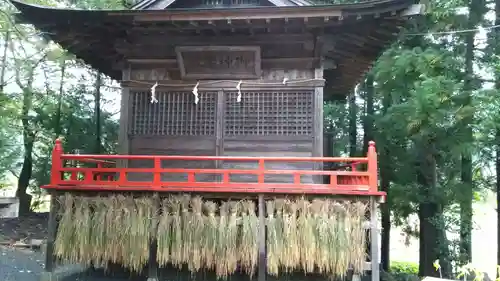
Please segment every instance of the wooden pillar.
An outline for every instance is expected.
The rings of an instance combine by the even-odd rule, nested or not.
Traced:
[[[131,118],[131,107],[132,105],[130,95],[130,89],[127,87],[122,87],[121,98],[120,110],[119,131],[118,137],[119,141],[118,153],[122,155],[126,155],[130,154],[129,141],[129,137],[128,135]],[[131,76],[131,69],[128,64],[122,72],[122,79],[125,81],[130,80]],[[128,167],[128,160],[120,160],[116,162],[118,167]]]
[[[60,208],[59,203],[57,199],[58,193],[52,191],[50,202],[50,209],[48,225],[48,235],[46,244],[45,263],[45,269],[44,267],[45,272],[52,273],[56,266],[55,262],[54,249],[55,240],[56,240],[58,221],[57,223],[57,214]]]
[[[150,241],[149,250],[148,273],[148,277],[147,281],[158,281],[158,272],[159,266],[157,260],[158,245],[157,240],[158,213],[160,206],[160,202],[159,195],[156,193],[153,198],[155,203],[154,206],[154,210],[152,216],[152,223],[153,227],[151,228]]]
[[[312,157],[323,157],[324,149],[323,138],[324,140],[323,129],[323,121],[324,101],[323,86],[319,87],[315,87],[314,92],[314,99],[313,106],[314,104],[313,123],[314,121],[313,132],[314,136],[313,143],[313,150]],[[324,68],[320,67],[314,70],[314,75],[315,79],[323,79],[323,69]],[[323,183],[324,176],[313,176],[313,181],[316,183]],[[324,163],[320,162],[314,164],[314,170],[323,170]]]
[[[266,233],[265,210],[265,202],[263,194],[259,194],[258,201],[258,207],[259,227],[258,238],[259,236],[258,245],[259,249],[258,264],[258,281],[266,281],[267,275],[267,260],[266,237]]]
[[[378,206],[378,201],[376,197],[370,197],[370,229],[371,249],[370,253],[371,259],[371,281],[380,281],[379,257],[379,250],[380,252],[379,241]]]

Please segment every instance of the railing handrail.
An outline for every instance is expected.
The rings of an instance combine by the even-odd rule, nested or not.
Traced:
[[[99,159],[94,159],[98,157],[91,156],[89,159],[88,156],[90,155],[81,155],[83,156],[87,156],[81,159],[80,158],[76,159],[69,159],[67,160],[82,160],[82,162],[92,163],[101,164],[116,164],[116,161],[103,160]],[[69,154],[62,154],[61,157],[62,159],[68,159],[66,157],[64,156]],[[70,154],[73,155],[75,154]],[[82,154],[77,154],[80,155]]]
[[[145,183],[132,181],[127,179],[127,173],[149,173],[153,175],[152,186],[148,189],[156,189],[160,186],[167,184],[181,188],[188,188],[190,184],[199,187],[199,191],[218,192],[217,188],[224,188],[235,187],[240,183],[230,180],[230,174],[251,174],[259,176],[256,184],[261,184],[263,189],[268,188],[272,190],[272,186],[288,186],[292,189],[306,188],[305,193],[309,191],[313,193],[315,188],[337,188],[344,189],[351,185],[353,189],[369,191],[374,194],[378,192],[378,178],[377,157],[374,141],[369,142],[367,157],[262,157],[240,156],[205,156],[153,155],[98,155],[64,154],[60,140],[56,140],[52,155],[51,186],[77,184],[100,186],[107,188],[113,186],[119,191],[121,186],[138,186]],[[230,169],[224,168],[220,169],[192,168],[163,168],[161,164],[162,160],[203,161],[255,161],[259,166],[255,169]],[[275,169],[266,168],[265,162],[346,162],[351,164],[352,171],[319,170]],[[136,168],[102,167],[102,163],[113,163],[107,159],[122,160],[154,160],[154,166],[150,168]],[[270,183],[265,181],[264,175],[293,175],[293,183]],[[307,184],[301,182],[301,176],[329,176],[331,184],[321,184],[317,183]],[[64,167],[65,160],[75,160],[100,163],[97,168],[79,167]],[[177,181],[162,181],[161,175],[167,173],[187,173],[187,182]],[[196,174],[219,174],[223,178],[221,182],[204,182],[196,180]],[[99,179],[106,173],[116,173],[119,179],[106,182]],[[367,171],[355,171],[355,166],[366,162],[367,166]],[[341,176],[348,176],[355,180],[354,184],[345,184],[344,180],[339,178]],[[71,180],[66,180],[61,177],[66,172],[71,172]],[[82,181],[77,178],[77,173],[81,173],[85,176]],[[212,183],[214,188],[206,189]],[[250,186],[254,183],[241,183]],[[93,177],[99,174],[97,180]],[[362,178],[361,182],[355,177]]]
[[[122,160],[153,160],[157,159],[162,160],[178,160],[193,161],[197,160],[206,161],[214,160],[225,161],[258,161],[262,160],[268,162],[351,162],[368,163],[368,157],[355,157],[351,158],[347,157],[263,157],[241,156],[193,156],[187,155],[183,156],[177,155],[112,155],[70,154],[61,154],[59,158],[67,160],[80,160],[84,161],[91,158],[111,159]]]

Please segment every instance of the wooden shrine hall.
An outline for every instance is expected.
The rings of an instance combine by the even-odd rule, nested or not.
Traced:
[[[264,225],[264,200],[282,196],[365,197],[370,203],[371,262],[368,266],[373,281],[379,281],[377,225],[376,219],[377,205],[386,194],[378,190],[376,146],[371,141],[367,157],[345,158],[329,156],[323,140],[323,107],[325,101],[345,98],[386,48],[397,39],[400,29],[412,17],[423,13],[424,6],[412,0],[361,0],[354,3],[331,3],[307,0],[140,0],[124,10],[84,10],[44,7],[11,0],[19,12],[16,16],[21,23],[32,24],[48,39],[53,41],[96,70],[120,82],[122,89],[118,155],[77,155],[65,153],[59,140],[55,144],[52,157],[51,181],[43,187],[53,194],[66,194],[74,192],[110,194],[135,192],[165,195],[171,193],[201,194],[205,198],[221,197],[258,199],[259,225]],[[56,243],[57,207],[52,207],[47,247],[46,274],[54,272],[54,243]],[[258,281],[265,281],[265,235],[260,227]],[[156,254],[150,254],[148,280],[158,280]],[[157,253],[156,241],[149,249],[150,253]],[[332,170],[330,163],[337,163],[338,167]]]

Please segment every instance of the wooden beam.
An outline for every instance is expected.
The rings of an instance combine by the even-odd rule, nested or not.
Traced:
[[[172,85],[178,91],[184,90],[191,91],[193,88],[193,81],[177,80],[160,80],[156,81],[148,80],[143,80],[139,83],[132,81],[122,81],[120,86],[126,87],[130,90],[134,89],[141,90],[149,90],[156,82],[160,85],[155,89],[171,89]],[[209,85],[200,85],[198,88],[199,91],[212,91],[215,89],[235,89],[238,80],[224,82],[220,82],[220,80],[205,80],[205,82],[215,82]],[[321,80],[316,81],[307,81],[299,83],[291,83],[286,86],[286,89],[297,90],[309,90],[315,87],[324,87],[325,82]],[[245,85],[244,90],[254,90],[256,91],[265,89],[266,90],[283,90],[282,80],[277,80],[275,81],[266,81],[269,82],[275,82],[275,85],[265,85],[265,86],[256,84],[254,85]],[[169,86],[162,86],[167,85]]]
[[[176,21],[186,21],[195,20],[199,21],[208,20],[208,21],[213,20],[229,19],[233,20],[242,19],[244,20],[249,19],[282,19],[286,17],[289,18],[308,18],[319,17],[323,19],[325,17],[340,17],[342,14],[342,10],[336,7],[325,8],[323,7],[314,7],[303,9],[297,9],[297,7],[279,7],[278,9],[274,8],[266,9],[267,10],[257,8],[253,9],[226,9],[203,11],[176,12],[170,11],[160,11],[136,13],[133,17],[135,22],[153,22]],[[120,16],[123,14],[115,13],[109,13],[112,15]]]
[[[319,66],[321,59],[313,57],[301,57],[297,58],[271,58],[261,59],[262,69],[295,69],[299,68],[304,69],[313,69]],[[172,70],[178,70],[179,66],[176,59],[150,59],[132,58],[126,60],[126,63],[132,65],[132,69],[154,68],[155,66]]]
[[[197,35],[195,36],[173,36],[169,34],[141,36],[131,35],[130,39],[128,43],[123,41],[119,42],[114,46],[126,48],[136,46],[139,44],[143,46],[150,45],[157,46],[159,45],[164,46],[193,45],[224,45],[233,44],[244,45],[249,44],[253,45],[270,44],[285,44],[296,43],[313,42],[315,37],[311,33],[295,34],[281,34],[242,35],[220,36]]]
[[[291,31],[292,28],[309,30],[317,28],[334,27],[339,27],[343,24],[336,22],[330,22],[326,23],[322,22],[312,22],[305,24],[302,22],[291,22],[288,24],[277,22],[272,22],[268,24],[263,21],[254,23],[253,26],[240,25],[236,25],[232,19],[232,24],[228,26],[227,22],[220,23],[218,22],[213,22],[210,24],[198,22],[198,28],[191,25],[182,25],[178,23],[175,27],[172,23],[170,23],[164,27],[156,27],[136,26],[131,28],[132,31],[139,33],[152,33],[156,32],[158,33],[173,32],[179,33],[184,31],[203,30],[214,30],[221,31],[235,29],[241,30],[260,29],[264,29],[269,28],[273,30],[282,30],[286,28]]]

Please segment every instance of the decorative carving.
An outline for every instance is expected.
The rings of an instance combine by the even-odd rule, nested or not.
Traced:
[[[240,79],[259,78],[261,71],[260,47],[256,46],[187,46],[176,48],[177,58],[182,78],[187,79]]]

